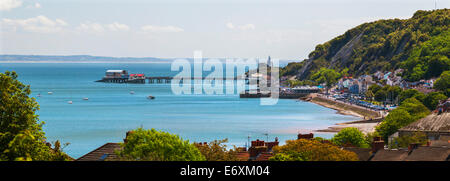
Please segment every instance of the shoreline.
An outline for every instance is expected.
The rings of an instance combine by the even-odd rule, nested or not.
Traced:
[[[328,108],[336,110],[336,114],[356,116],[360,118],[360,120],[343,122],[342,123],[338,123],[325,129],[313,130],[316,132],[321,132],[336,133],[347,127],[353,127],[358,129],[365,134],[370,133],[375,131],[375,128],[382,120],[381,116],[377,113],[373,111],[360,111],[362,110],[355,111],[355,109],[363,109],[358,106],[352,105],[348,105],[342,106],[343,103],[328,99],[319,97],[315,95],[311,95],[306,101]]]

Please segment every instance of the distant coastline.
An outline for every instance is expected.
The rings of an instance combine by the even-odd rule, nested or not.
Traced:
[[[177,59],[184,59],[192,63],[193,63],[193,58],[185,58],[181,57],[175,58],[167,58],[145,57],[110,57],[102,56],[80,55],[22,55],[4,54],[0,54],[0,63],[136,63],[134,64],[143,63],[171,63]],[[281,66],[286,66],[289,62],[300,61],[298,60],[279,60]],[[226,58],[214,58],[220,61],[225,62]],[[210,57],[203,57],[203,60],[213,59]]]

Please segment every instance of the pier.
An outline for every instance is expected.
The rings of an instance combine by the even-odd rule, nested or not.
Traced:
[[[133,79],[118,77],[111,78],[107,77],[105,77],[102,79],[95,82],[117,83],[133,83],[144,84],[148,82],[150,84],[167,84],[172,82],[173,77],[165,76],[153,76],[149,77],[141,78],[137,79]],[[240,80],[240,79],[236,77],[232,78],[222,78],[202,77],[192,77],[189,79],[194,80],[220,80],[224,81],[229,80]],[[182,78],[182,80],[187,79],[189,78]]]

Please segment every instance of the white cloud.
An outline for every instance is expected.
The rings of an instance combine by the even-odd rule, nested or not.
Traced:
[[[20,7],[22,5],[22,1],[18,0],[0,0],[0,11],[8,11],[15,8]]]
[[[52,33],[62,31],[63,27],[68,25],[64,20],[58,19],[53,20],[46,17],[42,15],[36,17],[25,19],[10,19],[6,18],[2,19],[2,25],[7,26],[15,30],[20,29],[24,29],[22,30],[30,32],[47,33]]]
[[[126,31],[130,30],[129,26],[125,24],[121,24],[117,22],[115,22],[106,26],[110,29],[108,30],[115,31]]]
[[[240,30],[244,30],[242,31],[249,30],[254,30],[256,28],[254,24],[237,25],[236,26],[230,22],[226,24],[226,27],[233,30],[235,29]]]
[[[149,32],[182,32],[185,30],[183,29],[178,27],[172,26],[159,26],[148,25],[141,27],[141,30]]]
[[[77,30],[86,32],[97,33],[102,33],[108,31],[126,31],[130,30],[129,26],[125,24],[121,24],[117,22],[115,22],[111,24],[105,24],[95,23],[87,22],[89,23],[84,23],[80,24],[77,28]]]
[[[34,6],[36,8],[41,8],[41,5],[40,4],[36,2]]]
[[[106,30],[105,29],[102,24],[96,23],[84,23],[80,24],[77,28],[78,30],[86,32],[102,33]]]

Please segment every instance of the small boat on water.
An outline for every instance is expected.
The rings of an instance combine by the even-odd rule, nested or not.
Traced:
[[[52,92],[48,92],[49,95],[52,95],[54,93]]]
[[[150,95],[151,96],[147,96],[147,99],[155,99],[155,97]]]
[[[134,91],[130,91],[130,94],[135,94],[135,92]]]
[[[40,92],[38,95],[37,93],[37,97],[41,97],[41,96]]]
[[[73,102],[72,101],[68,101],[68,104],[72,104]]]
[[[82,99],[84,100],[90,100],[86,97],[84,98]]]

